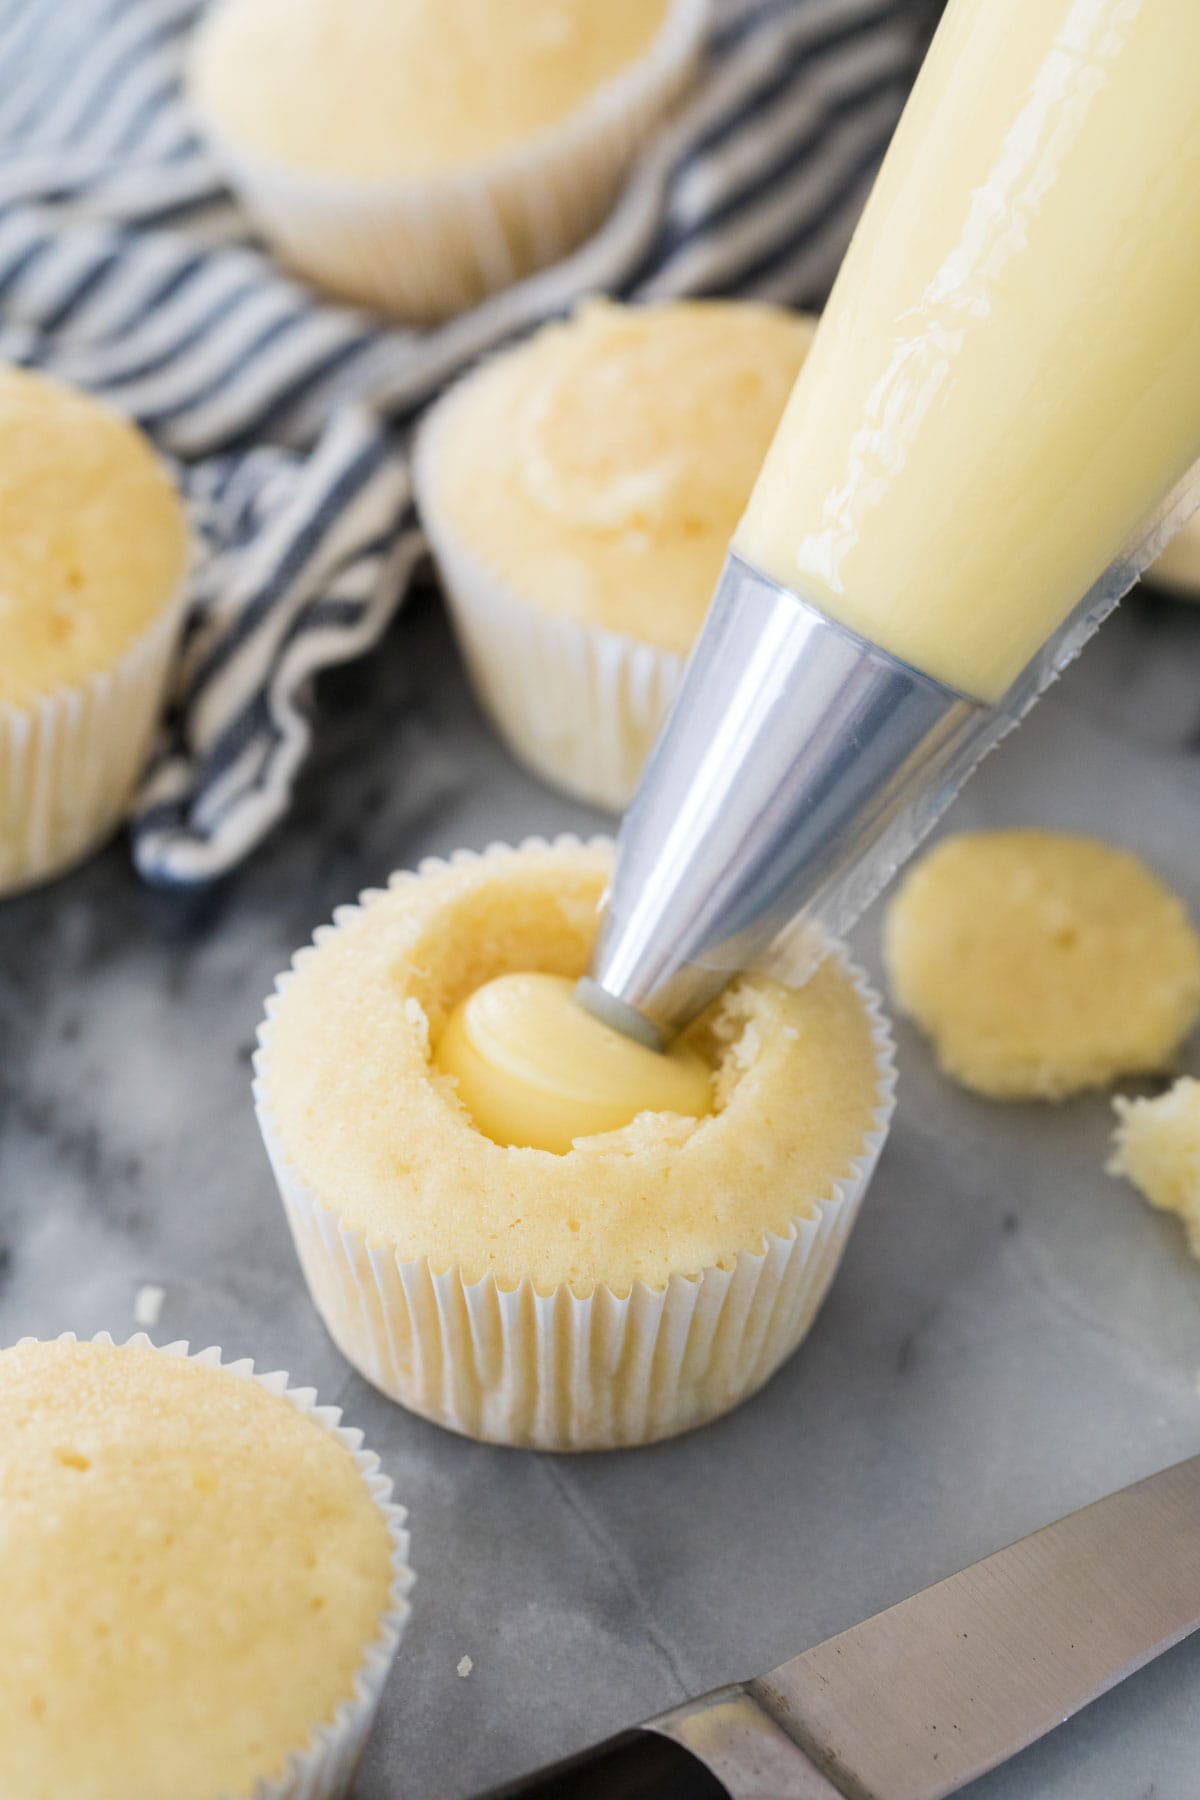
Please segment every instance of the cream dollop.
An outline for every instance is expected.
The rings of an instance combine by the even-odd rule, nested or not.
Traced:
[[[497,1144],[533,1147],[563,1154],[580,1138],[617,1130],[645,1111],[699,1117],[712,1110],[712,1074],[698,1050],[678,1041],[662,1054],[630,1039],[588,1012],[577,998],[575,983],[565,976],[533,972],[501,975],[481,985],[452,1011],[436,1045],[435,1060],[442,1072],[456,1077],[459,1097],[480,1129]]]

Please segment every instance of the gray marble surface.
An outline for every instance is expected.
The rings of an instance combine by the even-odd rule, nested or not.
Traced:
[[[239,876],[209,898],[182,902],[141,890],[120,845],[46,891],[0,906],[0,1336],[132,1329],[135,1294],[147,1282],[166,1290],[158,1339],[185,1337],[287,1368],[342,1405],[381,1453],[412,1516],[416,1611],[359,1784],[360,1800],[454,1800],[712,1685],[764,1668],[1082,1502],[1200,1448],[1200,1276],[1175,1228],[1102,1173],[1110,1117],[1104,1096],[1049,1109],[992,1106],[948,1087],[915,1034],[900,1027],[901,1102],[897,1123],[839,1280],[807,1345],[759,1398],[717,1425],[660,1448],[574,1460],[503,1451],[457,1440],[395,1408],[348,1371],[309,1307],[252,1118],[247,1060],[263,997],[280,966],[336,904],[425,853],[601,822],[521,775],[487,734],[466,692],[435,603],[424,597],[401,618],[379,657],[326,683],[322,740],[290,822]],[[1145,855],[1200,910],[1200,609],[1141,596],[1129,604],[955,807],[953,825],[1036,823],[1103,833]],[[1183,1646],[973,1791],[978,1800],[1194,1800],[1200,1789],[1200,1638]],[[874,966],[878,919],[867,919],[858,947]]]

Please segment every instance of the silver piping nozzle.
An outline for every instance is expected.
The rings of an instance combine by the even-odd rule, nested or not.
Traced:
[[[864,907],[960,785],[964,752],[986,730],[992,711],[906,666],[731,554],[669,720],[652,754],[618,836],[616,867],[590,975],[580,987],[588,1008],[644,1041],[666,1042],[717,995],[736,971],[759,962],[776,936],[802,913],[835,931]]]
[[[1077,653],[1173,533],[1200,505],[1199,462],[1185,472],[1049,637],[998,705],[986,706],[926,676],[834,621],[730,552],[676,702],[618,834],[616,869],[589,976],[581,985],[582,1002],[619,1029],[661,1046],[697,1015],[741,968],[770,967],[770,946],[809,922],[842,937],[931,828],[988,751],[1014,726]]]

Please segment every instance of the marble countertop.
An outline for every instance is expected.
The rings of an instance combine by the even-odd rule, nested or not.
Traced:
[[[317,1385],[378,1448],[412,1517],[416,1610],[357,1789],[360,1800],[455,1800],[709,1687],[765,1668],[1086,1500],[1200,1448],[1200,1275],[1177,1228],[1103,1173],[1110,1116],[1105,1096],[1044,1108],[990,1105],[947,1086],[915,1033],[900,1026],[901,1104],[895,1128],[841,1274],[807,1345],[756,1400],[699,1434],[652,1449],[573,1459],[498,1450],[459,1440],[397,1409],[347,1370],[310,1308],[251,1115],[248,1060],[264,994],[294,948],[342,901],[427,853],[604,823],[521,774],[489,735],[468,695],[436,603],[427,595],[408,608],[378,656],[325,681],[321,740],[291,820],[236,878],[209,897],[182,901],[142,890],[120,845],[45,891],[0,907],[0,1336],[133,1329],[135,1296],[145,1283],[165,1290],[157,1338],[213,1342]],[[1135,596],[1011,743],[987,763],[952,813],[953,826],[1031,822],[1104,834],[1146,856],[1200,913],[1200,607]],[[978,1800],[1195,1800],[1200,1762],[1199,1636],[970,1791]],[[876,968],[876,916],[859,930],[859,951]]]

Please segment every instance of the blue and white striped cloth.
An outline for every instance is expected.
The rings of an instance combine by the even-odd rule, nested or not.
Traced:
[[[198,0],[0,0],[0,357],[41,367],[92,390],[139,419],[177,468],[202,546],[165,735],[139,792],[133,824],[136,864],[147,881],[168,886],[204,883],[232,868],[284,813],[313,729],[309,699],[314,673],[373,646],[402,598],[422,546],[411,505],[405,434],[438,388],[478,356],[596,290],[636,299],[717,292],[814,306],[825,296],[916,67],[923,36],[914,0],[715,0],[714,36],[702,84],[649,153],[605,228],[568,260],[429,333],[401,330],[324,301],[287,278],[256,244],[195,133],[180,91],[180,68]]]

